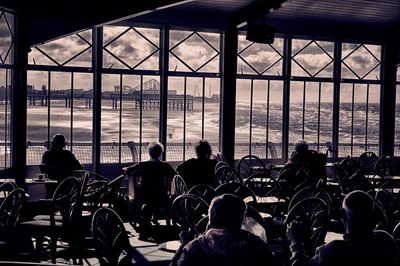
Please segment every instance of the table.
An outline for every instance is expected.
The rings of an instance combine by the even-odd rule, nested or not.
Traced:
[[[47,179],[42,180],[38,180],[33,178],[29,178],[25,180],[24,188],[29,197],[27,200],[29,202],[37,202],[41,199],[47,198],[51,198],[55,189],[59,183],[55,180]]]

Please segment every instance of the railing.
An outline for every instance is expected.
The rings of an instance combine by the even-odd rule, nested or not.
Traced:
[[[149,158],[147,148],[148,143],[141,144],[130,141],[121,143],[121,155],[119,152],[119,144],[115,142],[111,143],[101,143],[101,154],[100,163],[117,163],[121,157],[121,163],[129,163],[141,160],[146,160]],[[41,162],[42,155],[47,149],[48,142],[27,142],[26,150],[27,158],[27,165],[39,165]],[[344,157],[353,151],[352,155],[355,157],[366,151],[372,151],[378,154],[379,150],[378,144],[370,144],[366,148],[364,144],[356,144],[342,143],[339,147],[339,157]],[[85,143],[75,143],[72,150],[76,157],[80,160],[82,164],[92,164],[92,143]],[[168,143],[166,150],[166,157],[168,161],[183,161],[183,145],[180,143]],[[0,143],[0,168],[5,168],[10,166],[9,154],[10,150],[10,144]],[[268,159],[277,159],[282,158],[281,149],[282,151],[281,143],[269,143],[268,148]],[[266,152],[267,148],[265,143],[252,143],[251,148],[251,153],[261,158],[266,158]],[[235,148],[235,159],[239,159],[244,156],[249,154],[249,147],[248,143],[236,143]],[[187,143],[185,146],[185,159],[195,157],[194,143]],[[394,146],[394,156],[400,157],[400,143]],[[314,143],[309,143],[309,148],[317,150],[318,146]],[[211,143],[214,152],[218,151],[218,147],[216,143]],[[320,151],[326,148],[320,144]],[[294,147],[294,143],[290,143],[289,148]]]

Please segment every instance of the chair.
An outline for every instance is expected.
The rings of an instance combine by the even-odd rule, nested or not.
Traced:
[[[360,155],[358,159],[358,163],[360,167],[360,169],[362,169],[366,171],[369,171],[374,169],[375,162],[378,160],[378,157],[374,152],[370,151],[365,151]]]
[[[81,183],[77,178],[72,176],[63,180],[56,189],[50,202],[50,218],[34,219],[30,221],[24,221],[19,226],[20,230],[36,239],[36,252],[45,252],[44,247],[49,247],[50,251],[50,255],[53,263],[55,263],[58,239],[69,244],[63,247],[68,251],[65,255],[69,258],[76,258],[80,249],[81,241],[86,228],[82,227],[81,221],[82,213],[82,202],[80,197],[81,193]],[[43,245],[46,241],[49,245]]]
[[[250,188],[256,195],[257,196],[263,196],[271,189],[279,185],[278,181],[273,177],[272,176],[268,178],[263,174],[261,173],[257,173],[245,179],[244,185]]]
[[[185,181],[184,180],[181,175],[180,177],[178,174],[173,177],[171,187],[171,194],[174,198],[175,197],[179,196],[188,192],[188,188]]]
[[[0,253],[2,258],[8,258],[16,253],[16,247],[18,246],[18,242],[16,238],[17,229],[17,225],[20,221],[20,214],[26,199],[24,190],[20,188],[16,188],[10,192],[0,205],[0,248],[1,252]]]
[[[208,210],[209,206],[204,200],[197,196],[189,194],[183,194],[174,199],[171,209],[171,217],[173,226],[179,229],[180,232],[187,232],[191,230],[201,231],[199,227],[203,228],[204,222],[203,224],[205,218],[208,214]]]
[[[308,185],[309,177],[307,170],[300,164],[295,162],[293,162],[285,165],[280,171],[277,180],[281,187],[281,194],[290,199],[294,193],[301,188]]]
[[[235,170],[228,165],[223,165],[217,169],[215,173],[216,178],[218,181],[219,185],[232,182],[242,183],[242,179],[240,174]]]
[[[127,188],[125,187],[121,187],[122,183],[122,182],[125,178],[125,175],[120,175],[107,183],[106,190],[103,196],[102,202],[107,204],[112,209],[121,217],[121,215],[125,215],[126,211],[128,208],[128,201],[126,196]]]
[[[116,212],[109,208],[100,208],[94,214],[91,226],[92,235],[95,248],[95,252],[101,266],[128,265],[133,265],[132,260],[132,251],[127,232],[121,219]]]
[[[342,168],[343,169],[346,176],[349,177],[356,173],[360,168],[360,164],[359,164],[358,160],[355,159],[348,155],[341,161],[339,163]]]
[[[226,166],[230,167],[229,164],[224,161],[218,161],[216,165],[215,166],[214,173],[216,173],[219,167],[220,168],[222,166]]]
[[[223,195],[221,194],[228,193],[233,194],[241,198],[248,204],[253,205],[257,204],[257,199],[255,193],[248,187],[243,184],[234,182],[230,182],[232,183],[226,183],[222,184],[216,188],[216,191],[218,195]]]
[[[397,241],[398,245],[400,245],[400,221],[394,228],[392,234],[393,238]]]
[[[188,191],[188,194],[199,196],[201,198],[208,204],[210,204],[213,198],[217,196],[219,196],[218,195],[215,189],[212,187],[208,185],[204,184],[198,184],[194,186]]]
[[[392,194],[396,199],[396,201],[400,203],[400,181],[396,180],[384,180],[381,184],[378,189],[383,189],[392,193]]]
[[[285,220],[286,225],[296,219],[300,221],[302,225],[302,230],[304,237],[304,242],[306,254],[311,258],[315,253],[316,248],[324,243],[324,241],[327,231],[327,227],[329,219],[328,211],[326,203],[320,198],[313,197],[311,198],[306,198],[300,201],[293,206],[287,216]]]
[[[16,183],[15,182],[7,181],[9,182],[5,182],[1,184],[0,185],[0,202],[2,202],[10,193],[12,191],[18,187]]]
[[[375,173],[376,173],[383,177],[392,175],[394,171],[395,165],[394,161],[392,157],[387,155],[381,155],[375,162],[373,168]]]
[[[330,216],[332,205],[332,200],[330,196],[327,191],[326,192],[323,188],[319,187],[308,186],[303,188],[296,193],[292,198],[289,203],[288,210],[288,214],[290,211],[297,203],[306,198],[315,197],[320,199],[324,201],[327,206],[328,217],[329,216]]]
[[[251,176],[256,173],[260,173],[266,176],[266,167],[263,161],[258,157],[254,155],[246,155],[240,159],[237,168],[237,170],[243,179],[244,179]]]
[[[400,222],[400,205],[396,200],[392,193],[384,189],[380,189],[376,192],[375,196],[375,200],[379,205],[382,209],[388,222],[390,227],[389,231],[391,232],[393,228],[397,225],[398,222]]]

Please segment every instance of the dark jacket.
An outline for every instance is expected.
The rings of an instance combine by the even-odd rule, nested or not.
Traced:
[[[313,258],[309,259],[304,255],[304,248],[302,244],[297,244],[291,245],[292,256],[291,261],[293,266],[313,265],[324,266],[352,266],[356,265],[361,266],[391,266],[400,265],[399,256],[399,249],[394,239],[387,233],[383,231],[375,231],[374,233],[369,235],[367,234],[360,237],[349,235],[345,235],[343,240],[335,240],[328,243],[317,248],[316,253]]]
[[[189,189],[194,186],[198,184],[206,184],[214,187],[218,184],[215,178],[215,167],[218,161],[214,159],[200,159],[192,158],[177,166],[176,170],[179,175],[181,175]]]
[[[258,237],[253,234],[241,229],[240,230],[224,229],[210,229],[203,235],[188,243],[184,248],[177,261],[177,266],[232,266],[256,266],[260,265],[271,266],[279,265],[276,259],[269,248],[267,244]]]
[[[79,161],[77,160],[75,156],[71,151],[63,149],[51,149],[44,152],[42,156],[42,162],[45,166],[42,171],[43,172],[48,174],[49,178],[54,179],[60,181],[71,175],[74,170],[82,170],[83,168]]]

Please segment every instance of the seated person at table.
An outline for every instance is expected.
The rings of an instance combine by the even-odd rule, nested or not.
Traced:
[[[275,257],[266,243],[257,236],[241,228],[242,223],[245,216],[246,209],[246,205],[242,199],[232,194],[223,194],[213,199],[209,208],[209,221],[210,229],[203,235],[189,242],[188,239],[183,239],[182,245],[175,255],[172,261],[172,265],[183,266],[215,266],[242,266],[249,265],[253,266],[264,265],[272,266],[279,265]],[[193,236],[193,234],[189,234],[186,236]]]
[[[139,162],[130,167],[126,170],[126,174],[131,176],[129,183],[129,194],[134,197],[130,199],[133,206],[132,212],[141,213],[139,222],[142,227],[150,226],[151,218],[153,218],[154,223],[157,219],[156,214],[158,210],[168,206],[170,203],[168,196],[168,188],[172,179],[176,174],[174,168],[166,162],[161,161],[160,159],[164,149],[163,145],[160,143],[151,143],[148,148],[148,152],[150,157],[148,161]]]
[[[71,176],[74,170],[82,170],[83,168],[80,162],[76,158],[74,154],[70,151],[65,149],[66,142],[65,141],[65,137],[61,134],[56,134],[53,138],[51,144],[51,148],[43,153],[42,158],[42,163],[40,167],[42,173],[46,173],[50,179],[56,180],[60,182],[67,177]]]
[[[311,181],[317,181],[320,179],[326,180],[326,175],[325,168],[327,157],[326,159],[326,154],[320,153],[314,150],[309,150],[308,144],[305,140],[301,139],[296,142],[294,151],[292,153],[288,163],[291,162],[298,163],[304,167],[307,171]]]
[[[182,176],[188,188],[189,189],[194,186],[198,184],[206,184],[215,187],[218,183],[215,177],[215,167],[217,163],[217,159],[210,159],[212,152],[211,146],[207,140],[200,140],[195,146],[195,151],[197,158],[193,158],[189,159],[177,166],[176,170],[178,174]]]
[[[374,222],[372,221],[374,216],[374,206],[373,199],[367,194],[359,190],[356,190],[349,193],[344,199],[342,205],[342,219],[345,229],[345,233],[342,240],[334,240],[317,248],[316,252],[313,258],[309,258],[305,255],[304,246],[301,234],[301,224],[295,220],[287,227],[287,237],[291,244],[290,247],[292,254],[291,261],[293,266],[308,265],[319,265],[323,266],[334,265],[346,266],[361,265],[375,266],[382,265],[389,266],[400,265],[399,249],[393,237],[384,231],[374,231]]]

